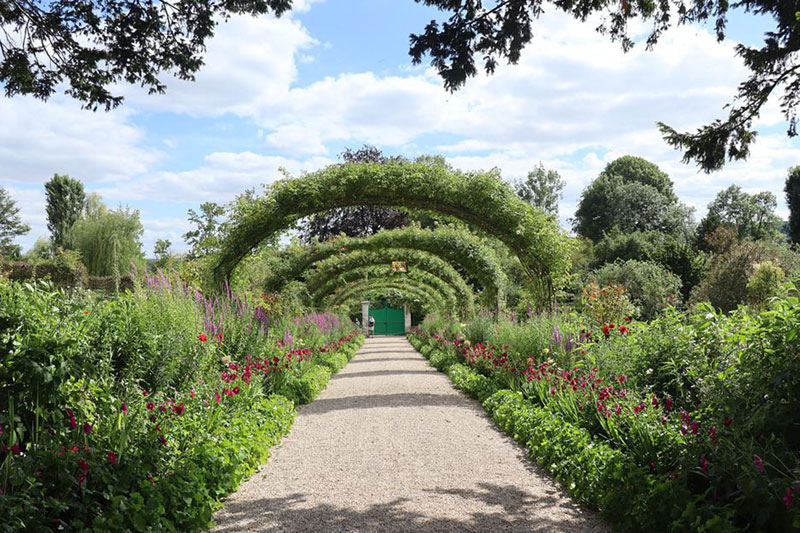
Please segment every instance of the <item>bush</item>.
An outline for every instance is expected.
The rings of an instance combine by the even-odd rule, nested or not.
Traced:
[[[458,362],[457,356],[452,351],[448,350],[433,349],[430,354],[429,359],[430,364],[439,371],[446,372],[450,366]]]
[[[622,261],[603,266],[590,274],[590,278],[595,282],[601,285],[617,284],[625,287],[632,303],[636,307],[638,316],[645,319],[653,318],[670,305],[677,305],[681,300],[681,280],[662,266],[656,263],[634,260]]]
[[[312,365],[300,376],[290,375],[284,386],[277,390],[278,393],[286,397],[296,404],[305,404],[309,403],[325,389],[332,375],[331,371],[328,367],[319,365]]]
[[[472,398],[482,402],[498,391],[498,387],[492,379],[488,378],[461,364],[457,363],[450,366],[447,370],[447,374],[456,388],[463,391]]]
[[[762,307],[767,303],[768,299],[777,295],[784,278],[784,271],[773,261],[767,260],[754,266],[752,274],[747,284],[747,301],[749,305],[756,307]]]

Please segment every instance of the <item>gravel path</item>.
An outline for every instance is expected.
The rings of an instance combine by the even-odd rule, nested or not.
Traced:
[[[342,372],[333,377],[326,391],[310,405],[301,407],[295,425],[266,465],[226,501],[225,508],[216,514],[217,531],[343,532],[364,531],[428,532],[474,531],[607,532],[611,529],[594,514],[578,507],[525,456],[523,449],[497,429],[478,404],[455,390],[447,377],[431,368],[403,337],[371,338]]]

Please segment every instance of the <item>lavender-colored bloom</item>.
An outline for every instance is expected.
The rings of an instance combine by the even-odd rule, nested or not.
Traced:
[[[283,340],[283,345],[286,347],[293,345],[293,338],[288,328],[287,328],[284,335]]]

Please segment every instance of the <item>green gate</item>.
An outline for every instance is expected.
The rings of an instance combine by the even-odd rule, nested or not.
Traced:
[[[369,312],[370,316],[374,318],[375,322],[375,326],[374,335],[405,335],[405,314],[403,309],[397,309],[388,307],[376,308],[371,307]]]

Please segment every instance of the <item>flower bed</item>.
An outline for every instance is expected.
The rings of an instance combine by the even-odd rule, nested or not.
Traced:
[[[790,295],[762,314],[745,311],[724,318],[704,309],[694,315],[667,315],[650,324],[601,322],[581,329],[569,324],[553,326],[549,339],[538,338],[539,350],[525,355],[518,346],[532,346],[536,331],[521,336],[517,346],[500,346],[418,330],[409,339],[435,367],[447,371],[456,386],[480,401],[500,426],[527,447],[532,457],[554,475],[579,500],[600,509],[620,530],[725,531],[751,530],[784,531],[800,528],[800,516],[795,500],[800,494],[800,458],[797,454],[798,361],[795,340],[800,332],[799,299]],[[486,399],[493,388],[504,389]]]
[[[0,280],[0,380],[7,395],[0,400],[0,531],[65,529],[114,531],[197,530],[208,526],[222,499],[269,457],[269,451],[291,427],[295,414],[295,404],[312,400],[326,385],[332,371],[340,370],[364,342],[348,321],[326,314],[285,321],[267,318],[258,304],[228,295],[213,301],[186,291],[184,287],[141,287],[134,293],[102,301],[85,292],[63,292],[44,285],[21,285]],[[292,395],[291,401],[276,391]]]

